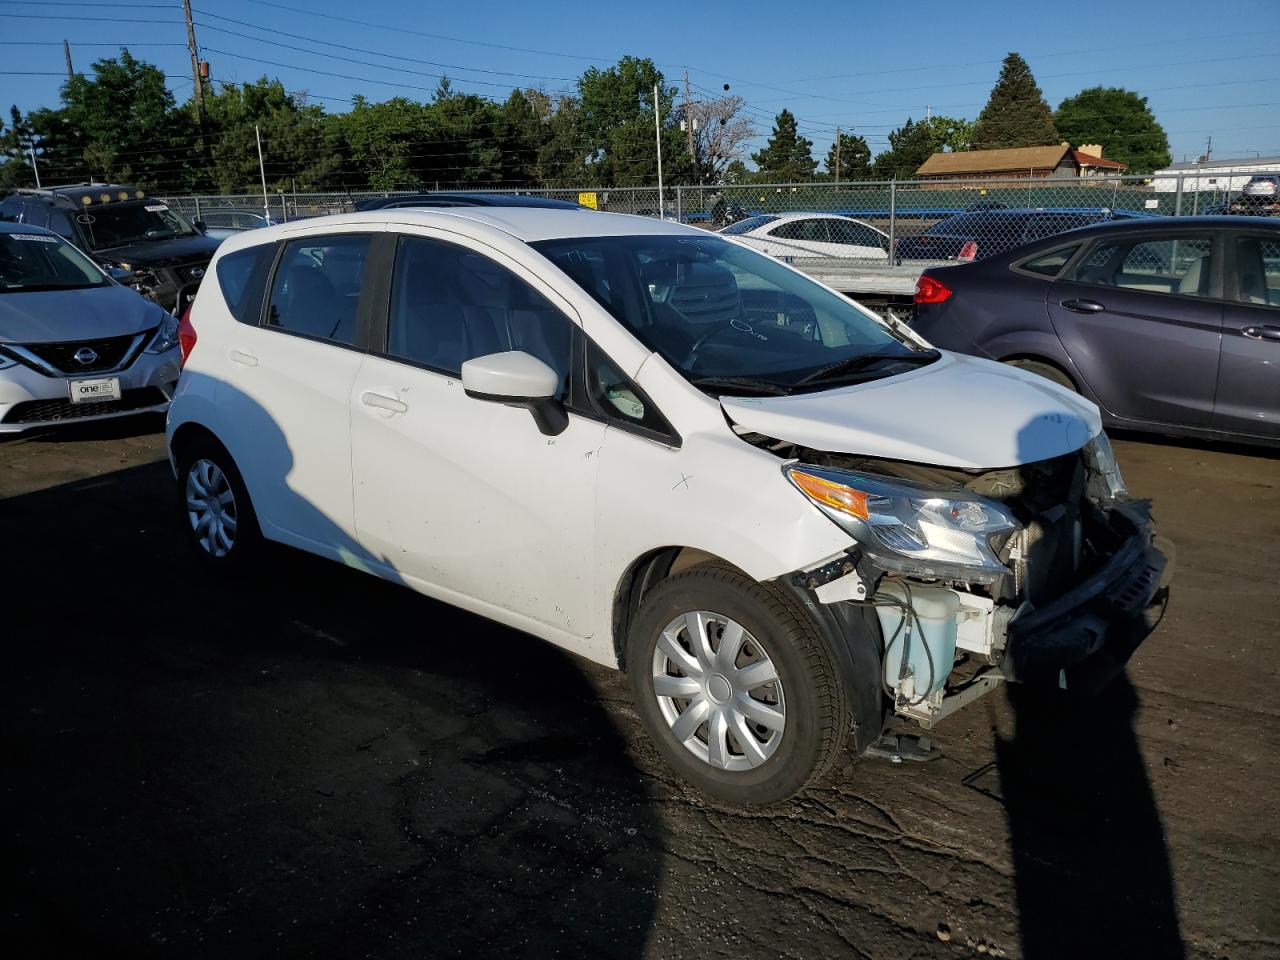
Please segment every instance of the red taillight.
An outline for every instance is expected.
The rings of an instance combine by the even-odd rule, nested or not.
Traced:
[[[964,243],[960,249],[957,259],[970,262],[976,259],[978,250],[978,246],[975,241],[969,240]]]
[[[183,312],[179,321],[179,336],[181,355],[181,361],[184,366],[196,344],[197,338],[196,331],[190,320],[191,306],[189,305]]]
[[[913,299],[916,304],[928,304],[945,302],[952,296],[952,290],[948,286],[932,277],[923,274],[917,281],[915,294]]]

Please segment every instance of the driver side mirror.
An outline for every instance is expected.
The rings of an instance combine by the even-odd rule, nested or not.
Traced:
[[[461,365],[461,379],[465,393],[474,399],[528,407],[541,433],[555,437],[568,427],[568,416],[563,404],[555,398],[560,378],[550,366],[528,353],[521,351],[510,351],[469,359]]]

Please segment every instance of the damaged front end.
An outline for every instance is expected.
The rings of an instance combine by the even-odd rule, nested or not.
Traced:
[[[796,574],[794,585],[809,592],[820,604],[854,604],[873,608],[880,631],[881,683],[896,712],[928,727],[1007,680],[1095,691],[1116,675],[1155,622],[1150,618],[1172,570],[1172,546],[1155,535],[1147,503],[1129,499],[1104,432],[1077,451],[1042,461],[996,470],[967,470],[816,451],[746,433],[742,437],[783,457],[785,474],[798,489],[857,541],[847,554]]]

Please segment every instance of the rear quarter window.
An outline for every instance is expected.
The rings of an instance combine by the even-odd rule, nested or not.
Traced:
[[[1034,256],[1015,264],[1014,268],[1020,271],[1030,273],[1049,278],[1056,278],[1079,248],[1078,244]]]
[[[276,248],[275,244],[266,243],[226,254],[217,261],[215,274],[222,297],[232,315],[238,322],[254,325],[259,325],[264,289]]]

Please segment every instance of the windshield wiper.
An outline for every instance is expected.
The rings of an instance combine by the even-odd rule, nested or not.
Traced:
[[[911,364],[927,364],[940,357],[940,353],[933,348],[919,352],[907,353],[873,352],[843,359],[818,369],[799,380],[793,386],[798,387],[821,381],[835,378],[860,371],[878,362],[893,361]]]
[[[780,396],[786,395],[790,392],[789,388],[773,382],[745,377],[724,376],[726,377],[703,377],[690,380],[693,385],[702,388],[723,388],[727,391],[734,392],[749,392],[767,395]]]

